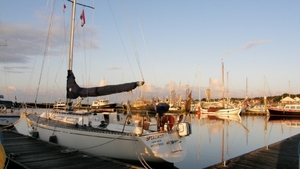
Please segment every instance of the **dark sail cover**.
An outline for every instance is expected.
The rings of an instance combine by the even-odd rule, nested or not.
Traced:
[[[130,91],[134,89],[138,86],[140,86],[144,84],[144,82],[143,81],[127,83],[115,85],[110,85],[99,87],[83,88],[77,85],[74,74],[73,74],[72,70],[68,70],[67,83],[67,98],[71,99],[75,99],[80,96],[81,97],[94,97],[107,95],[124,92]]]

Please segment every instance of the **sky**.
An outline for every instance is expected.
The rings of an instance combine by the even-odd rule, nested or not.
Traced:
[[[283,93],[300,94],[299,64],[300,60],[300,1],[294,0],[266,0],[262,1],[238,0],[205,0],[201,1],[195,0],[180,1],[176,0],[153,0],[149,1],[141,0],[76,0],[81,3],[94,8],[77,5],[76,10],[75,25],[74,58],[72,68],[78,84],[83,87],[91,87],[137,81],[145,81],[144,86],[129,92],[107,96],[108,100],[117,102],[136,99],[141,97],[165,99],[170,96],[170,92],[174,91],[186,99],[186,89],[191,89],[193,99],[204,98],[206,89],[210,89],[212,98],[220,98],[224,89],[229,92],[225,96],[238,98],[282,95]],[[66,0],[11,0],[0,2],[0,92],[7,99],[14,100],[16,97],[18,102],[53,102],[66,97],[66,80],[68,65],[70,27],[71,3]],[[82,28],[80,16],[84,9],[86,23]],[[97,98],[85,98],[89,102]],[[67,6],[63,12],[63,4]]]

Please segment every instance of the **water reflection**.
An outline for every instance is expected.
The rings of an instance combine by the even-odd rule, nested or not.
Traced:
[[[241,116],[237,115],[221,116],[212,116],[192,114],[193,115],[188,115],[187,119],[189,118],[192,125],[192,135],[187,137],[188,149],[188,154],[184,161],[174,164],[178,168],[195,168],[204,168],[219,163],[221,163],[235,157],[263,147],[268,148],[269,145],[294,135],[300,133],[300,127],[289,127],[294,123],[296,119],[288,120],[274,121],[267,116]],[[299,123],[300,125],[300,119],[297,119]]]
[[[269,123],[273,123],[280,124],[281,126],[283,125],[287,127],[298,128],[300,128],[300,117],[286,117],[276,116],[273,116],[269,117],[268,121]]]

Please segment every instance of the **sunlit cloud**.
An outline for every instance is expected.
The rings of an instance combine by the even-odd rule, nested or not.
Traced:
[[[105,78],[101,80],[99,84],[99,86],[106,86],[107,84],[107,80]]]
[[[15,86],[8,86],[8,89],[11,91],[16,91],[17,90]]]
[[[249,42],[245,45],[236,49],[235,49],[231,51],[222,52],[222,55],[229,55],[236,52],[243,50],[246,50],[255,46],[266,43],[271,42],[270,40],[260,40],[258,41],[253,41]]]
[[[154,87],[151,83],[147,82],[142,86],[141,87],[143,92],[153,92],[154,91]]]

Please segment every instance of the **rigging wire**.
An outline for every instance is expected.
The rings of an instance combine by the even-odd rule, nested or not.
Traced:
[[[153,64],[152,66],[151,61],[148,48],[145,38],[142,26],[141,25],[140,19],[139,18],[138,11],[136,7],[135,1],[133,1],[135,10],[136,12],[137,19],[141,33],[144,44],[148,58],[149,61],[151,66],[152,71],[154,75],[155,83],[157,86],[157,81],[153,67]],[[143,76],[142,69],[140,63],[139,64],[140,71],[142,78]],[[144,81],[144,78],[143,79]]]
[[[268,83],[266,79],[266,77],[264,77],[265,81],[267,85],[270,96],[272,96]]]
[[[126,24],[129,31],[129,34],[132,46],[133,46],[133,48],[136,58],[137,63],[138,63],[139,70],[141,74],[143,81],[144,81],[143,73],[142,73],[140,61],[139,54],[137,50],[136,44],[134,40],[135,39],[132,29],[130,19],[130,17],[128,17],[128,12],[125,7],[124,9],[124,5],[125,6],[122,2],[122,7],[125,18],[125,21],[127,21]]]
[[[6,75],[10,72],[6,70],[8,69],[6,66],[6,58],[5,60],[4,56],[5,55],[1,55],[1,57],[3,60],[3,69],[5,76],[5,81],[4,79],[6,90],[6,94],[7,92],[6,96],[9,100],[10,96],[9,95],[9,90],[7,90],[8,88],[8,80],[10,85],[11,84],[10,81],[11,80],[7,78],[10,76]],[[0,47],[6,47],[7,45],[7,41],[5,38],[5,42],[4,46],[3,44],[0,44]],[[4,48],[4,54],[6,53],[6,48]],[[0,19],[1,17],[1,12],[0,14]],[[1,21],[0,23],[1,25]],[[1,38],[2,40],[2,37]]]
[[[61,52],[61,61],[58,62],[61,64],[59,64],[55,78],[55,83],[54,87],[53,85],[53,89],[56,84],[57,88],[58,86],[58,89],[63,96],[65,93],[65,89],[61,89],[57,81],[57,79],[62,79],[57,77],[59,76],[57,75],[61,75],[62,69],[65,62],[66,57],[63,56],[68,55],[68,43],[67,38],[68,28],[71,29],[69,25],[66,24],[65,17],[64,17],[63,21],[64,29],[63,27],[64,33],[63,38],[64,36],[64,45],[62,45]],[[86,60],[82,61],[85,63],[83,64],[80,65],[87,65],[86,54],[86,50],[85,37],[84,30],[83,32],[82,30],[83,34],[81,37],[79,31],[77,31],[77,34],[76,34],[78,38],[83,37],[84,41],[83,39],[84,59]],[[77,3],[79,5],[83,6],[83,10],[86,7],[94,9],[94,7],[89,7],[91,6],[84,5]],[[63,4],[63,13],[65,13],[64,5],[65,5],[63,0],[62,6]],[[77,24],[75,25],[78,25],[80,21],[77,20]],[[87,66],[83,66],[83,69],[86,68],[87,68]],[[87,75],[85,76],[83,74],[83,77],[88,77]],[[86,74],[88,74],[86,69],[85,70]],[[68,1],[72,3],[72,1],[68,0]],[[81,45],[79,41],[79,46]],[[88,84],[84,82],[82,82],[85,84]],[[92,33],[94,32],[93,30]],[[92,34],[91,37],[93,36]],[[84,81],[84,78],[83,79]]]
[[[47,61],[48,64],[47,69],[48,67],[47,71],[47,75],[46,78],[47,76],[46,89],[46,96],[48,96],[49,90],[49,75],[50,63],[49,54],[48,56],[49,50],[48,50],[50,47],[50,37],[52,30],[52,25],[54,13],[54,10],[56,1],[53,1],[51,15],[50,23],[47,37],[46,46],[44,53],[44,55],[45,61],[47,56],[48,60],[47,58],[48,63]],[[49,101],[48,102],[49,97],[46,97],[46,103],[46,108],[48,108],[48,104],[47,104]],[[43,61],[44,63],[44,58]],[[43,65],[42,66],[43,68]],[[41,80],[41,77],[40,78]],[[36,99],[37,101],[37,98]],[[50,105],[49,106],[50,108]]]
[[[134,80],[135,78],[136,80],[135,75],[130,62],[127,51],[125,47],[125,45],[121,35],[120,30],[116,21],[116,18],[115,17],[110,3],[109,0],[107,0],[109,5],[110,10],[114,20],[114,22],[116,26],[118,33],[119,36],[126,56],[131,69],[132,73],[134,77]]]
[[[94,22],[95,14],[95,10],[93,10],[92,18],[92,22],[91,26],[92,24],[91,30],[92,28],[91,35],[91,39],[90,43],[93,44],[94,37],[93,39],[94,31]],[[88,78],[87,81],[89,85],[91,82],[90,78],[92,77],[90,77],[91,73],[91,66],[89,66],[89,70],[87,72],[88,76],[87,76]],[[91,65],[92,59],[92,54],[93,50],[91,50],[89,58],[89,65]],[[87,97],[87,104],[89,104],[89,97]],[[93,2],[93,6],[95,6],[94,0]]]
[[[42,75],[43,73],[44,65],[46,57],[46,56],[48,53],[48,47],[51,45],[49,44],[50,38],[50,34],[52,30],[52,26],[53,16],[55,4],[56,1],[53,1],[53,5],[50,18],[50,24],[48,28],[48,32],[47,36],[46,47],[45,46],[44,54],[43,58],[42,63],[40,74],[38,85],[37,92],[36,91],[35,105],[35,107],[37,103],[37,99],[40,87]]]
[[[39,53],[39,52],[41,49],[41,47],[42,43],[37,43],[40,45],[37,45],[37,50],[33,64],[31,71],[31,74],[28,81],[27,87],[25,89],[25,93],[23,97],[23,104],[24,103],[25,103],[24,101],[28,99],[25,98],[27,98],[27,94],[29,93],[28,91],[30,90],[33,78],[34,68],[36,64]],[[44,34],[46,32],[47,24],[45,24],[45,26],[42,32],[44,32],[41,34]],[[45,23],[48,23],[48,19],[49,19],[48,17],[47,20],[46,19]],[[46,9],[47,9],[48,4],[47,2]]]
[[[152,71],[154,75],[155,84],[157,85],[157,81],[153,66],[151,63],[152,63],[151,61],[149,52],[148,47],[146,43],[145,37],[144,34],[140,21],[138,13],[136,8],[136,4],[134,3],[134,5],[138,21],[142,36],[145,48],[146,48],[146,52],[148,57],[149,62],[151,66]],[[140,70],[141,72],[141,67]],[[132,1],[134,2],[136,1]],[[141,73],[142,75],[142,72]]]
[[[10,97],[9,94],[9,90],[7,90],[8,88],[8,81],[11,81],[9,80],[8,79],[9,76],[8,75],[9,72],[7,70],[8,68],[6,66],[6,60],[3,56],[3,64],[4,66],[3,67],[4,71],[3,69],[5,77],[4,83],[5,81],[5,85],[7,89],[6,90],[6,95],[5,98],[6,96],[9,100]],[[4,53],[7,53],[5,51],[7,50],[5,49],[4,48]],[[10,85],[10,82],[9,83]]]
[[[94,17],[95,13],[93,9],[92,22],[92,27],[83,26],[80,24],[80,20],[77,21],[77,29],[82,31],[77,31],[77,35],[78,39],[84,39],[81,41],[79,40],[79,46],[83,46],[83,53],[82,57],[83,61],[81,62],[84,64],[80,64],[83,71],[80,72],[83,72],[82,77],[83,82],[81,83],[85,84],[85,87],[89,87],[90,81],[91,83],[90,78],[91,67],[90,65],[88,70],[88,63],[91,64],[92,56],[93,52],[93,48],[92,48],[89,50],[90,52],[88,56],[87,51],[87,49],[86,51],[88,45],[87,44],[86,37],[88,37],[85,32],[88,30],[92,29],[93,30],[87,32],[91,32],[90,37],[91,39],[90,44],[93,44],[94,25]],[[82,10],[83,12],[86,7],[88,8],[95,9],[94,7],[90,6],[77,3],[77,4],[82,6]],[[94,0],[93,2],[93,6],[94,6]],[[88,105],[88,101],[87,99],[87,103]],[[82,26],[79,26],[80,25]],[[86,77],[88,78],[85,78]],[[88,96],[88,93],[87,94]]]
[[[88,77],[87,72],[87,65],[86,48],[86,43],[84,42],[86,42],[85,38],[86,40],[86,35],[84,29],[86,28],[83,26],[79,26],[81,21],[79,20],[77,20],[76,28],[82,31],[76,31],[76,34],[78,39],[82,39],[83,40],[78,40],[78,45],[83,48],[83,55],[81,55],[82,62],[80,62],[84,64],[80,64],[82,71],[81,70],[82,74],[82,82],[83,84],[87,84],[86,81],[85,77]],[[82,10],[83,12],[85,8],[85,7],[83,5]]]
[[[57,68],[57,70],[56,68],[57,72],[56,75],[54,79],[54,84],[53,89],[54,91],[54,86],[56,85],[61,94],[64,95],[65,87],[64,90],[61,89],[57,81],[57,79],[62,79],[57,77],[59,76],[57,75],[61,75],[62,70],[63,66],[63,65],[65,62],[66,61],[64,55],[67,55],[68,51],[66,50],[68,49],[67,42],[68,44],[67,39],[67,31],[68,33],[67,28],[68,26],[66,25],[65,16],[65,12],[63,12],[64,19],[62,21],[64,33],[63,36],[64,37],[63,42],[64,42],[61,48],[60,56],[61,60],[58,62],[60,63]],[[63,4],[64,6],[64,3]]]

